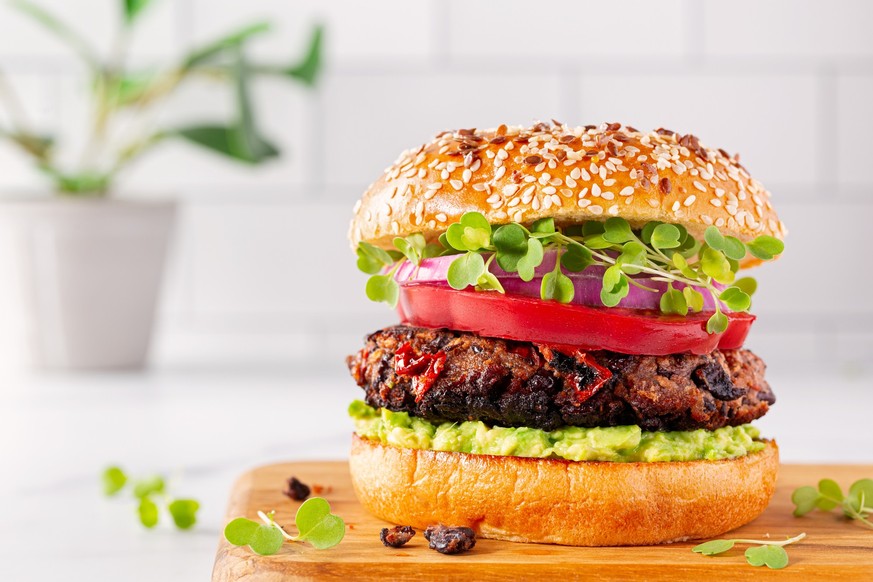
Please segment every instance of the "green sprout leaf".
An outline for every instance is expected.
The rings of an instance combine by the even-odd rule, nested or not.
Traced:
[[[727,329],[729,321],[726,315],[719,311],[717,311],[707,320],[707,332],[711,334],[716,333],[722,333]]]
[[[684,316],[688,314],[688,304],[686,299],[684,293],[674,288],[670,285],[669,289],[661,295],[660,302],[660,308],[663,313],[668,314],[676,314]]]
[[[786,567],[790,561],[787,553],[783,547],[772,545],[763,545],[765,546],[749,547],[745,552],[745,556],[748,563],[753,566],[758,567],[765,565],[769,568],[774,569],[781,569]]]
[[[751,304],[751,300],[748,295],[736,286],[725,288],[719,295],[719,300],[723,302],[730,309],[734,311],[740,312],[748,310]]]
[[[446,233],[448,243],[455,249],[461,251],[477,251],[485,248],[489,246],[491,239],[491,227],[486,218],[481,213],[475,212],[467,212],[461,218],[460,222],[452,224],[448,229]]]
[[[722,250],[729,259],[738,261],[743,259],[746,255],[746,247],[744,243],[735,237],[727,236],[724,239],[724,244]]]
[[[399,299],[399,286],[394,278],[393,273],[384,275],[373,275],[367,281],[365,290],[367,297],[372,301],[379,302],[383,302],[395,308]]]
[[[102,475],[103,491],[106,496],[114,496],[123,489],[128,480],[127,476],[122,469],[116,466],[110,466],[105,469]]]
[[[558,261],[554,270],[544,275],[541,285],[541,298],[545,300],[554,300],[563,303],[570,303],[575,295],[575,288],[571,279],[562,273],[560,269],[560,261]]]
[[[784,243],[780,240],[774,237],[767,235],[760,235],[747,244],[749,252],[755,257],[761,260],[770,260],[779,255],[784,251]]]
[[[138,509],[138,514],[141,524],[147,528],[152,528],[156,526],[159,520],[159,513],[158,506],[148,497],[141,497]]]
[[[345,533],[345,523],[341,518],[331,513],[330,505],[325,499],[316,497],[307,500],[300,506],[295,517],[295,523],[299,532],[296,539],[307,541],[317,549],[327,549],[340,543]]]
[[[861,479],[851,485],[844,503],[844,513],[849,517],[856,519],[863,516],[863,514],[873,512],[873,480],[869,479]],[[873,527],[868,520],[862,519],[869,527]]]
[[[669,224],[657,224],[652,230],[650,237],[650,243],[652,247],[662,250],[676,248],[680,246],[680,231],[675,225]]]
[[[819,482],[818,489],[818,497],[815,503],[820,510],[826,511],[830,511],[836,508],[844,498],[841,488],[833,479],[823,479]]]
[[[708,226],[704,233],[704,240],[709,247],[718,251],[723,251],[725,247],[725,239],[716,226]]]
[[[604,228],[603,239],[611,243],[618,244],[622,244],[636,239],[629,224],[625,219],[618,217],[611,217],[605,221]]]
[[[647,262],[646,251],[646,247],[639,242],[632,240],[623,245],[621,254],[617,259],[616,264],[621,266],[623,272],[629,274],[637,274],[641,272],[641,268],[645,266]]]
[[[507,272],[517,272],[518,268],[518,263],[525,255],[528,251],[527,235],[524,229],[517,224],[512,223],[500,227],[495,230],[493,237],[493,243],[496,249],[496,259],[499,266]]]
[[[755,279],[750,277],[745,277],[734,281],[733,286],[738,288],[751,297],[757,289],[757,283]]]
[[[190,499],[176,499],[169,504],[167,508],[170,513],[177,528],[182,529],[189,529],[196,524],[196,515],[200,505],[196,500]]]
[[[629,292],[629,283],[627,278],[622,271],[620,265],[615,265],[606,269],[602,282],[601,295],[601,302],[608,307],[613,307],[619,303]]]
[[[257,526],[247,544],[254,553],[265,556],[277,553],[284,543],[285,538],[277,525],[272,525],[262,524]]]
[[[708,556],[712,556],[720,554],[732,549],[735,545],[735,540],[728,540],[720,539],[718,540],[712,540],[698,545],[691,549],[693,552]]]
[[[674,252],[672,256],[672,262],[677,269],[679,269],[683,276],[687,277],[694,280],[698,279],[698,275],[689,265],[686,258],[679,252]]]
[[[505,292],[504,288],[497,277],[492,273],[486,270],[477,280],[476,285],[476,289],[482,291],[490,290],[497,291],[501,293]]]
[[[313,86],[317,79],[318,75],[322,68],[322,53],[324,30],[323,26],[317,26],[313,31],[306,53],[302,59],[296,64],[281,71],[285,75],[294,78],[309,86]]]
[[[134,485],[133,495],[138,499],[142,499],[152,494],[159,494],[164,492],[165,488],[165,481],[160,475],[156,475],[149,478],[136,481]]]
[[[590,250],[578,243],[568,244],[565,251],[561,256],[560,262],[563,268],[571,272],[579,272],[583,271],[589,266],[593,264],[593,256]]]
[[[555,237],[551,237],[556,233],[554,219],[549,217],[540,219],[534,222],[531,227],[531,236],[538,239],[545,244],[551,241]]]
[[[225,539],[230,543],[237,546],[248,545],[254,534],[260,524],[247,518],[240,517],[233,520],[227,524],[224,530]]]
[[[393,244],[412,264],[419,265],[423,256],[426,245],[426,241],[423,235],[416,233],[405,238],[397,237],[393,240]]]
[[[816,508],[819,497],[819,493],[813,486],[805,486],[797,489],[793,492],[791,499],[796,506],[793,515],[799,517],[808,513]]]
[[[700,262],[702,271],[714,280],[724,284],[728,284],[732,283],[734,276],[730,263],[722,252],[710,247],[704,249]]]
[[[452,288],[459,290],[465,289],[469,286],[476,285],[479,279],[485,273],[485,263],[481,254],[470,251],[454,260],[450,265],[447,272],[447,281]]]
[[[356,251],[358,259],[357,264],[358,269],[367,274],[377,274],[385,267],[394,263],[394,259],[387,251],[365,242],[360,242]]]
[[[704,306],[704,298],[702,294],[691,287],[687,286],[681,291],[684,297],[688,308],[694,312],[701,312]]]
[[[528,246],[527,251],[524,256],[520,258],[517,264],[517,270],[521,279],[527,282],[532,280],[535,275],[535,269],[542,263],[544,256],[544,250],[541,242],[534,238],[528,239]]]

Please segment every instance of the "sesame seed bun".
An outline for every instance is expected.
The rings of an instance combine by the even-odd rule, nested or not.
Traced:
[[[775,443],[769,442],[765,450],[732,460],[710,461],[631,463],[585,462],[481,455],[397,448],[354,436],[350,460],[351,477],[359,500],[368,511],[389,522],[421,528],[438,523],[472,527],[481,537],[514,541],[583,546],[643,545],[715,537],[751,521],[763,512],[774,493],[779,454]]]
[[[561,226],[620,215],[636,227],[653,220],[682,224],[692,235],[700,237],[707,226],[716,225],[722,233],[747,241],[763,233],[782,239],[786,232],[771,204],[770,193],[724,150],[706,148],[694,135],[681,135],[665,129],[645,133],[617,123],[578,127],[541,123],[529,128],[500,126],[496,129],[441,132],[432,142],[404,152],[365,193],[356,206],[349,237],[355,248],[361,240],[383,248],[391,248],[393,238],[421,232],[431,241],[468,211],[480,212],[493,224],[516,222],[527,224],[544,217],[553,217]],[[746,266],[758,261],[748,256]]]

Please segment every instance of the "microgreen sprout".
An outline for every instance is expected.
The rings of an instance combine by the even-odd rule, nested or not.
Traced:
[[[783,547],[799,541],[806,537],[805,532],[794,537],[780,541],[745,539],[721,539],[705,542],[694,547],[691,551],[707,556],[715,556],[731,550],[736,544],[753,544],[745,552],[746,561],[751,565],[758,567],[764,565],[772,569],[781,569],[787,566],[789,562],[789,556]]]
[[[844,516],[857,521],[867,527],[873,529],[873,522],[871,518],[873,514],[873,479],[861,479],[851,485],[847,496],[844,496],[840,487],[833,479],[824,479],[819,482],[817,489],[811,486],[800,487],[792,493],[792,501],[796,506],[794,514],[797,518],[817,509],[828,512],[840,507]]]
[[[277,553],[285,541],[306,541],[317,549],[328,549],[340,543],[345,533],[345,523],[341,518],[331,513],[329,503],[323,498],[315,497],[307,500],[300,506],[295,516],[295,524],[298,530],[298,536],[289,535],[275,520],[275,512],[266,513],[262,511],[256,512],[262,523],[242,517],[235,518],[226,525],[224,532],[226,540],[233,545],[240,546],[246,545],[254,552],[260,555],[271,555]]]
[[[444,255],[458,255],[449,267],[446,279],[451,288],[504,291],[500,282],[488,268],[494,261],[505,271],[516,274],[526,282],[534,279],[536,268],[542,264],[546,252],[555,252],[558,259],[554,269],[542,277],[540,298],[565,303],[573,301],[575,287],[565,272],[581,272],[593,264],[604,269],[600,299],[605,307],[615,307],[628,295],[631,285],[655,293],[661,292],[645,285],[633,275],[645,274],[655,281],[667,283],[669,288],[661,294],[660,306],[662,313],[683,315],[703,310],[704,299],[698,288],[712,296],[715,311],[706,323],[709,333],[725,332],[729,320],[722,310],[747,311],[757,285],[752,278],[736,279],[740,261],[750,254],[760,260],[771,260],[785,250],[782,241],[767,235],[761,235],[747,243],[723,234],[714,226],[706,228],[702,242],[692,237],[682,225],[651,221],[636,231],[624,218],[612,217],[603,222],[593,221],[563,228],[557,227],[552,218],[541,219],[528,226],[512,223],[494,227],[479,212],[468,212],[439,237],[440,244],[427,244],[422,234],[394,238],[394,250],[387,251],[364,242],[359,243],[357,251],[359,269],[371,275],[366,287],[367,297],[396,307],[400,288],[394,276],[404,259],[418,266],[422,259]]]
[[[198,501],[192,499],[172,498],[167,492],[166,481],[163,476],[157,475],[139,479],[131,480],[123,470],[115,465],[105,469],[102,476],[104,494],[109,497],[118,495],[129,483],[133,498],[137,501],[137,513],[140,523],[145,527],[151,529],[160,522],[161,506],[169,513],[176,527],[180,529],[189,529],[196,524],[196,516],[200,506]]]

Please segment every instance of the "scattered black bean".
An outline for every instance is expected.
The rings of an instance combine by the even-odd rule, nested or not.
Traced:
[[[383,544],[388,547],[398,548],[406,544],[415,534],[414,529],[410,526],[396,526],[392,528],[383,528],[380,534],[380,538]]]
[[[467,527],[452,527],[441,525],[428,526],[424,533],[425,538],[428,540],[430,548],[444,554],[456,554],[468,551],[474,547],[476,542],[474,531]]]
[[[287,489],[283,491],[284,494],[293,500],[298,501],[302,501],[309,497],[311,491],[310,487],[298,480],[296,477],[292,476],[287,481]]]

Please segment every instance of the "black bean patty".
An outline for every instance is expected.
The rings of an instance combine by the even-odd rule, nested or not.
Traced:
[[[346,360],[355,382],[364,390],[367,404],[405,412],[434,422],[480,420],[492,425],[521,426],[552,430],[565,425],[588,427],[636,424],[647,430],[708,430],[744,424],[763,416],[776,399],[764,378],[765,363],[749,350],[717,350],[705,355],[634,356],[605,351],[570,354],[542,345],[481,337],[470,333],[399,326],[379,330],[366,338],[366,347]]]

